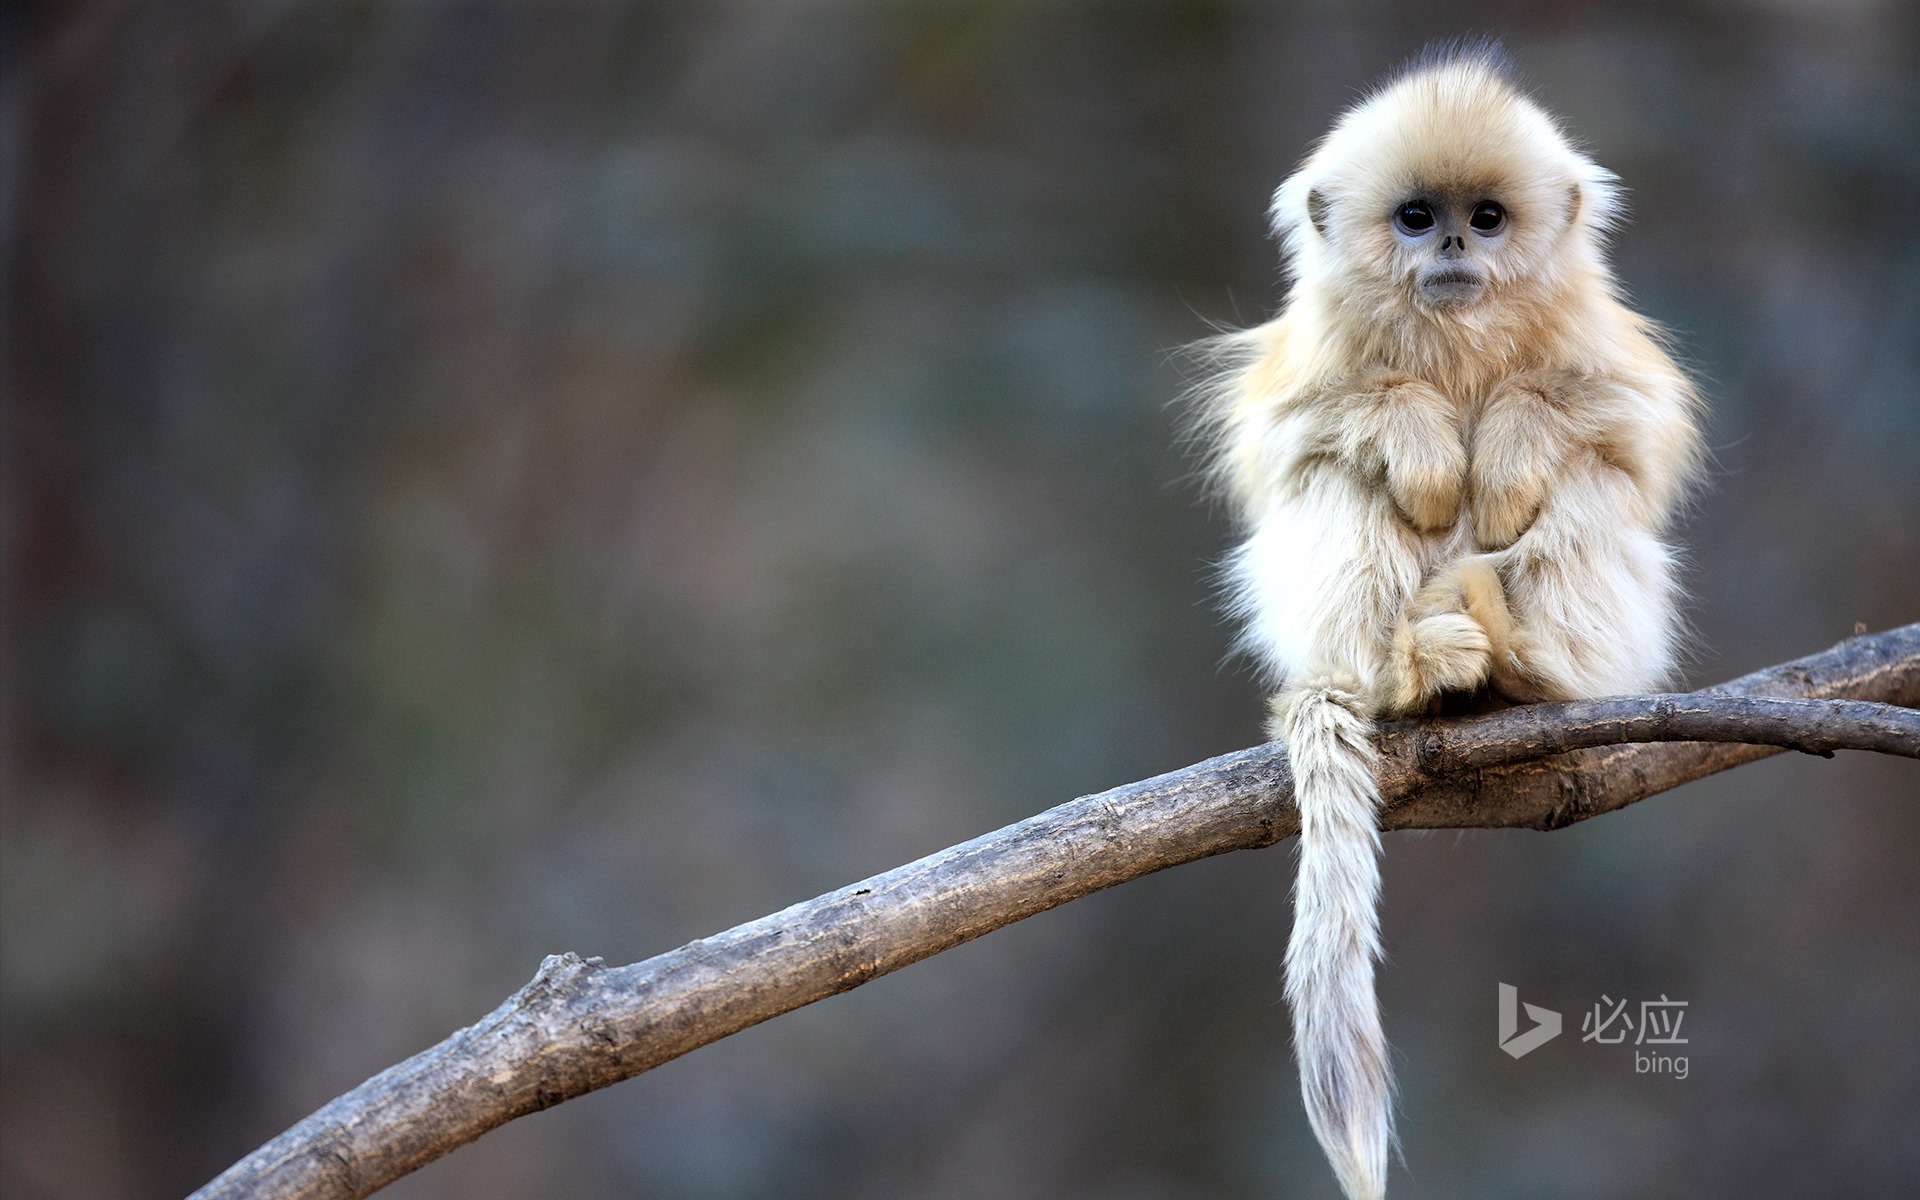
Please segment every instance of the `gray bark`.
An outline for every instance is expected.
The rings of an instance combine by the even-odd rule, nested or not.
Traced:
[[[1037,912],[1167,867],[1223,852],[1270,845],[1298,831],[1286,754],[1271,743],[1080,799],[920,860],[637,964],[615,967],[569,953],[548,957],[533,980],[482,1020],[337,1098],[196,1192],[193,1199],[361,1197],[511,1119],[619,1081],[771,1017],[853,987]],[[1631,697],[1519,708],[1477,717],[1392,722],[1381,734],[1382,828],[1556,828],[1608,812],[1682,783],[1788,748],[1823,754],[1851,747],[1920,755],[1920,644],[1918,624],[1844,642],[1830,651],[1684,696]]]

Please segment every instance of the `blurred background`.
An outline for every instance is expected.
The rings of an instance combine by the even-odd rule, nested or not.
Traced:
[[[1281,293],[1265,198],[1356,91],[1436,35],[1501,35],[1542,97],[1631,188],[1619,273],[1710,381],[1715,478],[1687,525],[1701,684],[1823,649],[1854,631],[1920,620],[1920,9],[1891,0],[1573,4],[726,4],[74,3],[4,8],[0,217],[5,237],[3,936],[0,1185],[8,1198],[177,1197],[366,1076],[482,1016],[561,949],[632,962],[1092,791],[1259,741],[1259,696],[1215,612],[1209,572],[1229,538],[1178,444],[1183,343],[1270,314]],[[1389,837],[1383,995],[1403,1083],[1404,1197],[1908,1196],[1920,1189],[1920,771],[1851,756],[1761,763],[1568,831]],[[1071,905],[499,1131],[394,1186],[395,1198],[1335,1197],[1300,1113],[1279,984],[1291,850],[1204,861]],[[1581,1042],[1579,1020],[1600,998],[1686,1000],[1688,1078],[1635,1072],[1634,1047]],[[1567,1034],[1518,1062],[1495,1049],[1496,983],[1567,1016]]]

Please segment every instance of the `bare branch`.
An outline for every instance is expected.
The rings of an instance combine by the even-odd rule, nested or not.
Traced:
[[[571,954],[550,956],[530,983],[485,1018],[329,1103],[195,1193],[194,1200],[360,1197],[516,1117],[617,1082],[751,1025],[855,986],[1040,911],[1164,868],[1226,851],[1265,846],[1298,832],[1286,757],[1269,744],[1077,800],[934,855],[640,963],[615,968]],[[1920,624],[1845,642],[1832,650],[1690,695],[1621,698],[1528,707],[1473,718],[1396,722],[1381,735],[1384,828],[1555,828],[1607,812],[1677,785],[1788,748],[1823,754],[1855,747],[1915,756],[1920,744],[1920,714],[1888,706],[1920,703]]]

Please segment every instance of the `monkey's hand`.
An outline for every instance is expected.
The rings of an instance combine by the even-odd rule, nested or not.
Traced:
[[[1468,457],[1461,433],[1461,420],[1453,405],[1433,388],[1408,376],[1366,377],[1338,395],[1330,406],[1340,454],[1365,477],[1380,480],[1400,516],[1416,530],[1427,532],[1449,528],[1456,522],[1466,487]]]
[[[1517,540],[1533,523],[1556,474],[1572,450],[1577,433],[1573,407],[1578,381],[1566,372],[1541,371],[1519,374],[1500,383],[1488,396],[1474,430],[1469,471],[1469,508],[1477,546],[1484,551],[1503,549]]]

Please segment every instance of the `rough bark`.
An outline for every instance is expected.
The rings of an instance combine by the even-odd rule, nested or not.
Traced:
[[[1032,914],[1163,868],[1228,851],[1270,845],[1298,831],[1285,752],[1271,743],[1069,802],[1011,826],[641,963],[616,967],[569,953],[547,957],[534,980],[480,1021],[332,1101],[201,1189],[193,1199],[361,1197],[507,1121],[624,1079],[753,1024],[848,989]],[[1622,698],[1527,707],[1477,717],[1393,723],[1382,732],[1383,828],[1559,828],[1784,748],[1824,754],[1851,747],[1920,755],[1920,714],[1905,710],[1920,702],[1920,625],[1908,625],[1690,695]]]

